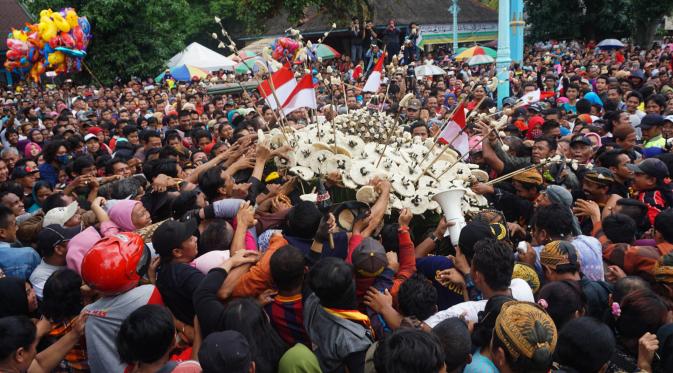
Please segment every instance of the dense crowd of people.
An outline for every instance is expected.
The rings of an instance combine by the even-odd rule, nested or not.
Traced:
[[[363,208],[337,174],[306,182],[279,165],[291,146],[272,147],[258,136],[280,126],[280,116],[255,91],[218,95],[208,93],[210,82],[253,79],[219,72],[207,80],[186,82],[134,80],[110,86],[76,85],[69,81],[41,88],[24,82],[0,89],[0,371],[7,372],[419,372],[673,372],[673,174],[673,52],[666,42],[645,50],[630,45],[620,50],[600,50],[591,42],[547,42],[526,46],[525,60],[510,67],[510,98],[497,97],[494,66],[472,66],[452,60],[450,49],[424,54],[412,47],[414,33],[399,45],[386,44],[389,60],[379,93],[361,92],[365,79],[378,58],[385,58],[374,30],[353,20],[353,56],[313,63],[319,110],[296,110],[283,119],[284,131],[361,108],[399,113],[401,127],[424,140],[436,135],[462,101],[468,111],[469,161],[493,178],[514,173],[496,184],[473,181],[470,189],[487,198],[489,207],[469,216],[455,247],[445,233],[451,224],[434,211],[414,216],[409,209],[387,211],[392,184],[385,177],[371,180],[378,197],[361,212],[352,212],[348,228],[337,222],[344,212]],[[413,61],[444,67],[446,75],[418,77],[413,74]],[[326,187],[332,207],[300,198],[306,191]],[[522,106],[519,97],[538,90],[550,98]],[[401,41],[399,31],[392,21],[382,36]],[[401,108],[400,99],[410,92],[416,96]],[[503,101],[504,111],[496,112],[496,101]]]

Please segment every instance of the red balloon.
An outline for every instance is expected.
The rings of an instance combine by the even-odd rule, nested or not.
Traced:
[[[60,36],[60,38],[62,45],[68,48],[73,48],[75,45],[75,41],[71,35],[67,33],[61,33]]]
[[[72,28],[71,33],[76,43],[76,45],[75,43],[77,49],[83,49],[84,43],[84,34],[82,31],[80,26],[76,26]]]
[[[11,49],[6,52],[6,56],[8,60],[17,60],[21,58],[23,54],[20,50]]]

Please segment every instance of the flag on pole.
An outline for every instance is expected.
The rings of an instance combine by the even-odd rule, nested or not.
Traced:
[[[550,91],[545,91],[541,92],[538,88],[536,91],[533,91],[526,94],[521,97],[520,101],[525,104],[529,104],[537,102],[554,96],[554,92]]]
[[[382,69],[385,56],[385,53],[382,53],[373,70],[372,71],[365,84],[362,91],[365,92],[374,92],[374,93],[378,92],[379,88],[381,84],[382,76]]]
[[[316,96],[311,74],[305,74],[299,81],[294,89],[287,98],[285,102],[282,106],[283,113],[288,114],[297,109],[305,107],[308,108],[317,109],[317,103]]]
[[[461,102],[459,106],[455,110],[450,120],[443,129],[439,136],[438,141],[442,144],[452,145],[455,149],[463,155],[467,154],[469,147],[469,137],[464,131],[466,124],[465,110],[464,103]]]
[[[285,102],[290,94],[291,94],[297,85],[293,72],[289,69],[287,65],[285,65],[270,76],[271,78],[263,81],[257,88],[261,95],[265,100],[267,104],[271,109],[275,110]],[[278,100],[278,104],[274,97],[273,93],[274,89]],[[273,84],[273,90],[271,87],[271,81]]]

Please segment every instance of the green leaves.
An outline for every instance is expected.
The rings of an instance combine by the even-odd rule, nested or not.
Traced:
[[[673,9],[673,0],[575,0],[525,0],[525,11],[528,16],[527,22],[530,26],[530,40],[547,40],[551,38],[558,38],[567,39],[571,38],[600,40],[606,38],[632,36],[633,40],[642,45],[648,45],[652,40],[657,26],[662,20],[664,16],[670,14]]]
[[[281,14],[289,15],[283,22],[294,27],[304,15],[303,11],[308,6],[315,6],[335,20],[345,19],[354,14],[360,14],[367,9],[367,0],[153,0],[22,0],[36,18],[41,10],[49,8],[56,11],[66,7],[74,7],[80,16],[86,16],[91,24],[93,37],[87,51],[85,62],[102,82],[110,83],[117,77],[125,80],[133,76],[144,77],[158,75],[165,67],[165,62],[189,43],[195,41],[217,50],[217,43],[210,35],[214,32],[219,33],[219,27],[214,21],[214,16],[220,17],[226,30],[235,35],[263,33],[265,21]],[[82,77],[88,76],[83,72]]]

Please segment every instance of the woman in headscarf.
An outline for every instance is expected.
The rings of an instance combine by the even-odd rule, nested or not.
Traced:
[[[37,180],[32,189],[31,196],[29,197],[27,206],[30,206],[25,210],[29,213],[33,213],[38,210],[42,208],[44,202],[53,192],[53,190],[48,182],[44,180]]]
[[[298,342],[294,347],[290,348],[282,357],[279,362],[278,373],[318,373],[322,372],[317,358],[313,352],[304,345]]]
[[[146,227],[151,224],[150,214],[140,202],[135,200],[114,200],[108,202],[106,205],[109,218],[121,232],[129,232]]]
[[[31,284],[26,281],[12,277],[0,278],[0,318],[8,316],[29,316],[37,310],[38,305],[37,298]]]

